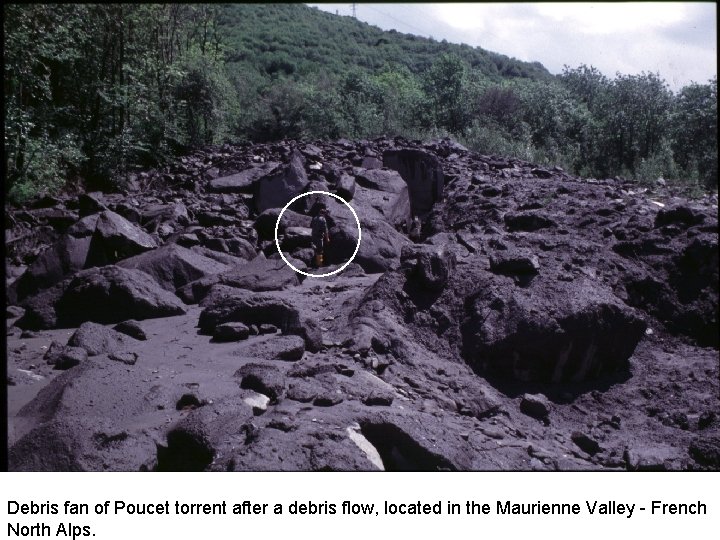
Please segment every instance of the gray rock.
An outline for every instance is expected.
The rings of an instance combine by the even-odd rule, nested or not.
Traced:
[[[594,455],[601,450],[600,444],[595,440],[587,435],[581,432],[576,431],[571,434],[571,440],[582,450],[586,453],[590,455]]]
[[[299,285],[298,274],[293,270],[281,259],[268,259],[260,255],[253,260],[219,275],[220,283],[234,287],[258,292],[265,291],[280,290]]]
[[[46,249],[10,287],[9,295],[20,300],[57,283],[66,277],[82,269],[114,263],[120,260],[158,247],[155,240],[142,230],[119,215],[108,210],[101,213],[85,217],[68,229],[67,233],[54,244]]]
[[[386,170],[376,169],[372,170],[356,169],[355,180],[360,186],[371,189],[391,193],[399,193],[406,189],[407,185],[398,172],[394,170]]]
[[[554,382],[594,380],[602,374],[623,372],[628,369],[628,360],[644,333],[647,324],[630,308],[616,298],[614,294],[595,280],[577,278],[570,287],[555,280],[543,281],[537,277],[529,287],[518,287],[514,284],[493,280],[492,274],[487,274],[480,289],[468,297],[465,304],[467,316],[462,325],[465,357],[486,373],[511,380],[522,381]]]
[[[116,323],[130,319],[138,320],[184,314],[186,310],[176,296],[163,289],[147,274],[138,270],[126,269],[114,266],[84,270],[77,274],[70,282],[67,288],[55,305],[58,323],[67,327],[79,326],[82,322],[92,321],[104,324]]]
[[[413,215],[422,215],[431,210],[434,204],[442,199],[444,188],[444,174],[440,162],[436,156],[423,150],[409,149],[391,149],[383,152],[383,162],[385,167],[398,171],[408,186]]]
[[[356,189],[356,184],[355,179],[353,176],[343,173],[338,180],[336,184],[336,193],[341,197],[347,202],[349,202],[353,199]]]
[[[296,361],[302,359],[305,352],[305,343],[302,337],[295,335],[285,335],[283,336],[273,336],[268,339],[258,340],[253,340],[243,345],[234,351],[233,354],[238,356],[271,360],[279,360]]]
[[[91,356],[101,355],[100,354],[113,352],[132,343],[132,338],[114,330],[93,322],[84,322],[71,337],[68,341],[68,346],[82,348]]]
[[[408,281],[425,290],[436,292],[443,290],[456,266],[456,257],[453,253],[434,246],[427,246],[407,245],[402,248],[400,261],[403,269],[405,270]]]
[[[128,320],[120,323],[113,328],[116,331],[127,335],[135,339],[144,341],[147,340],[147,336],[145,332],[142,328],[137,321],[132,320]]]
[[[540,265],[537,256],[525,250],[511,250],[507,251],[501,251],[493,253],[490,257],[490,268],[494,273],[506,275],[531,275],[539,273]]]
[[[239,173],[211,180],[208,185],[208,190],[217,193],[251,193],[255,183],[261,178],[270,173],[280,165],[276,162],[267,162],[267,163],[256,165]]]
[[[85,349],[78,347],[68,347],[64,347],[64,348],[54,364],[55,369],[62,370],[66,370],[79,364],[87,360],[88,354]]]
[[[278,226],[278,234],[283,234],[287,227],[310,227],[311,217],[300,214],[288,209],[283,213],[281,222],[278,225],[278,217],[282,208],[271,208],[261,213],[254,222],[254,227],[257,232],[258,236],[261,240],[273,240],[276,223]]]
[[[271,208],[282,208],[294,197],[302,192],[308,183],[304,165],[304,159],[299,152],[294,152],[291,157],[289,163],[278,168],[257,181],[254,188],[254,201],[257,212],[260,213]]]
[[[363,399],[363,403],[368,406],[390,406],[394,400],[394,396],[388,392],[374,391],[372,393]]]
[[[541,214],[534,212],[528,211],[526,212],[510,212],[504,215],[504,221],[506,226],[509,231],[523,231],[530,232],[539,230],[544,228],[555,227],[556,225],[555,221]]]
[[[135,365],[138,358],[138,354],[133,352],[128,352],[125,351],[121,352],[113,352],[108,355],[109,359],[128,365]]]
[[[261,294],[234,296],[221,299],[205,308],[201,313],[199,319],[199,325],[201,332],[209,334],[213,333],[216,326],[226,322],[241,322],[247,325],[252,324],[262,324],[266,323],[275,325],[285,333],[289,333],[300,326],[300,316],[298,310],[287,300]]]
[[[700,464],[716,470],[720,467],[720,436],[707,435],[703,435],[693,439],[690,444],[689,449],[690,454],[695,461]]]
[[[240,388],[249,389],[265,395],[269,397],[272,403],[276,403],[284,396],[286,385],[286,381],[284,376],[278,368],[266,364],[254,363],[248,363],[239,369],[234,376],[240,379]]]
[[[551,409],[551,404],[545,396],[541,394],[524,394],[521,399],[520,408],[521,412],[536,419],[544,421],[548,419]]]
[[[221,324],[214,329],[213,338],[217,341],[225,342],[242,340],[247,339],[250,333],[249,329],[245,324],[234,322],[227,323]]]
[[[120,261],[117,265],[122,268],[140,270],[153,277],[161,287],[171,292],[191,282],[209,275],[213,275],[228,270],[228,266],[176,244],[169,244],[160,248]]]

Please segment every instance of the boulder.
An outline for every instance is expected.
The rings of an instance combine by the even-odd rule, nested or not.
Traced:
[[[134,340],[127,335],[93,322],[84,322],[72,336],[68,341],[68,346],[81,348],[85,350],[89,356],[94,356],[106,353],[114,352],[131,344]]]
[[[201,333],[212,335],[218,325],[228,322],[241,322],[246,325],[257,325],[270,324],[280,329],[283,334],[291,334],[301,336],[305,343],[305,348],[313,353],[322,349],[323,335],[318,323],[312,319],[301,318],[298,310],[287,300],[264,294],[251,294],[240,292],[240,294],[234,294],[226,296],[219,296],[207,305],[201,313],[198,324]]]
[[[246,239],[239,237],[234,237],[226,239],[227,248],[229,253],[242,259],[248,260],[252,260],[257,254],[256,250],[252,244]]]
[[[256,210],[260,213],[270,208],[282,208],[294,197],[302,192],[308,183],[307,177],[304,166],[304,159],[299,152],[293,152],[288,163],[276,169],[258,180],[255,184],[254,199]]]
[[[542,394],[524,394],[521,399],[520,406],[520,411],[529,416],[537,419],[543,421],[547,420],[551,410],[551,405],[548,399]]]
[[[8,295],[20,301],[37,292],[58,283],[66,276],[85,268],[91,243],[97,216],[91,216],[81,220],[68,230],[66,234],[51,246],[45,249],[17,280],[9,286]]]
[[[87,360],[88,354],[85,349],[78,347],[65,347],[54,364],[54,368],[58,370],[66,370],[78,365]]]
[[[250,331],[246,325],[236,322],[229,322],[218,325],[214,330],[213,337],[216,341],[226,342],[243,340],[248,338]]]
[[[139,228],[117,214],[108,210],[101,213],[85,217],[68,229],[67,233],[54,244],[45,250],[11,286],[10,296],[20,301],[44,288],[52,286],[68,276],[82,269],[114,263],[122,259],[157,247],[155,240]]]
[[[145,332],[142,328],[137,321],[131,320],[127,320],[129,321],[124,321],[116,325],[113,330],[129,336],[135,339],[144,341],[147,340],[147,336]]]
[[[539,213],[530,211],[523,212],[508,212],[504,217],[505,224],[508,230],[512,232],[519,231],[530,232],[542,229],[556,226],[556,223],[551,219]]]
[[[117,265],[122,268],[140,270],[153,277],[162,288],[173,292],[186,284],[206,276],[220,273],[227,270],[227,266],[191,250],[175,244],[169,244],[160,248],[120,261]]]
[[[239,369],[234,376],[240,379],[240,388],[252,390],[270,397],[271,403],[277,403],[285,393],[286,383],[285,378],[281,371],[276,367],[265,364],[255,363],[248,363]]]
[[[298,310],[286,300],[267,295],[259,294],[251,295],[247,294],[242,296],[233,296],[221,299],[204,309],[201,313],[199,319],[199,326],[201,333],[212,334],[217,326],[226,322],[241,322],[247,325],[272,324],[281,329],[282,333],[295,333],[291,331],[300,327],[300,318]]]
[[[706,217],[703,212],[685,205],[680,205],[669,208],[664,208],[660,209],[656,216],[654,224],[656,228],[672,224],[679,224],[688,227],[700,224],[704,222]]]
[[[497,251],[490,256],[490,267],[491,271],[497,274],[510,275],[529,275],[538,274],[540,266],[537,256],[526,250],[516,249],[509,250]]]
[[[416,245],[407,245],[402,248],[400,262],[408,280],[422,289],[434,292],[438,292],[443,290],[456,266],[456,258],[454,254],[436,246]]]
[[[298,274],[293,270],[281,259],[267,259],[263,255],[259,256],[243,265],[225,272],[219,276],[220,283],[238,288],[256,291],[282,290],[299,284]]]
[[[305,352],[305,343],[302,337],[295,335],[277,335],[261,340],[254,340],[235,350],[233,354],[240,357],[247,357],[271,360],[279,360],[296,361],[302,359]]]
[[[603,374],[628,371],[628,360],[645,331],[646,323],[602,285],[588,279],[576,279],[570,286],[550,280],[544,282],[538,277],[530,287],[519,287],[507,282],[500,283],[490,274],[482,278],[483,286],[465,300],[466,317],[462,324],[464,356],[471,364],[484,373],[513,380],[549,383],[592,380]]]
[[[307,248],[312,247],[312,231],[310,228],[300,227],[286,227],[284,234],[284,238],[282,239],[281,246],[284,251],[291,251],[298,248]]]
[[[692,440],[689,447],[689,452],[693,459],[698,463],[716,470],[720,467],[720,436],[714,435],[701,435]]]
[[[383,221],[368,223],[363,223],[362,233],[362,241],[355,262],[361,266],[365,272],[371,273],[383,272],[398,265],[402,247],[411,243],[405,236],[398,232],[390,225]]]
[[[254,224],[254,227],[258,234],[259,240],[273,240],[275,228],[281,208],[273,208],[263,211],[257,218]],[[283,214],[282,219],[278,226],[278,234],[284,233],[286,227],[310,227],[311,217],[300,214],[288,209]]]
[[[356,187],[356,182],[354,177],[350,175],[346,174],[342,174],[338,180],[336,184],[336,193],[341,197],[347,202],[350,202],[353,198],[355,193]]]
[[[414,149],[390,149],[383,153],[383,165],[398,172],[408,186],[413,215],[422,215],[430,211],[434,204],[442,199],[444,188],[444,174],[440,162],[436,156],[426,151]]]
[[[96,266],[113,263],[125,258],[156,248],[157,244],[155,240],[141,229],[116,213],[108,211],[98,214],[92,241],[88,255],[86,266]]]
[[[63,294],[55,304],[58,323],[61,327],[71,327],[78,326],[87,320],[104,324],[116,323],[129,319],[138,320],[184,314],[185,308],[176,296],[163,289],[147,274],[138,270],[126,269],[114,266],[83,270],[71,280]]]
[[[268,163],[254,165],[248,169],[235,174],[211,180],[208,185],[208,190],[217,193],[252,193],[255,182],[267,175],[280,165],[278,162],[266,162]]]
[[[155,204],[144,207],[140,213],[140,224],[148,231],[155,232],[164,237],[171,233],[188,225],[190,221],[187,208],[184,204],[179,202],[170,204]]]
[[[25,300],[22,304],[25,310],[23,316],[15,323],[19,328],[32,330],[51,329],[57,327],[57,315],[55,306],[62,296],[69,282],[69,278],[59,284],[44,290]]]
[[[80,217],[84,217],[102,212],[108,210],[101,192],[91,192],[89,193],[80,194],[78,198],[78,209]]]
[[[396,170],[376,169],[370,170],[358,169],[356,172],[355,181],[361,186],[370,189],[391,193],[399,193],[404,190],[407,186],[400,174]]]

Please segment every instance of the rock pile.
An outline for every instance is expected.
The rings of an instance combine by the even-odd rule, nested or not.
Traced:
[[[128,176],[122,192],[40,197],[23,208],[6,208],[8,359],[12,426],[10,461],[12,470],[222,470],[717,469],[720,434],[718,395],[718,224],[716,195],[690,201],[663,185],[651,189],[619,179],[586,179],[512,158],[477,154],[449,140],[427,142],[383,138],[376,140],[227,146],[205,149],[166,168]],[[308,230],[314,197],[301,198],[278,219],[281,209],[299,194],[317,190],[332,192],[351,204],[360,219],[362,237],[354,262],[338,275],[318,280],[294,272],[278,255],[276,241],[296,268],[308,270],[314,257]],[[327,197],[331,240],[325,255],[330,270],[346,263],[358,244],[357,222],[341,201]]]

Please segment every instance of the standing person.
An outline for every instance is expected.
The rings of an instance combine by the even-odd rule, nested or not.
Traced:
[[[329,231],[327,221],[327,206],[321,205],[316,215],[312,218],[311,222],[312,240],[315,251],[314,264],[316,268],[324,265],[324,252],[325,244],[330,242]]]
[[[422,225],[420,220],[417,215],[413,217],[409,237],[413,242],[420,242],[422,235]]]

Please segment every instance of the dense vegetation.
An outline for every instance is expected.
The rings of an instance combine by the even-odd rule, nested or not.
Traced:
[[[73,177],[96,183],[115,182],[133,168],[156,165],[197,146],[239,140],[267,141],[285,138],[370,138],[382,135],[402,135],[409,138],[450,135],[480,152],[512,155],[540,163],[558,163],[573,172],[593,177],[621,175],[649,181],[662,177],[698,187],[717,189],[717,80],[691,85],[674,94],[657,74],[606,76],[591,67],[566,68],[562,75],[552,76],[539,63],[525,63],[480,49],[378,29],[348,17],[339,17],[297,4],[257,5],[54,5],[8,5],[4,7],[5,57],[4,61],[6,192],[17,201],[41,191],[53,191]]]

